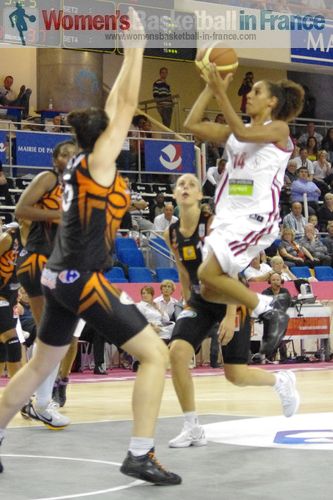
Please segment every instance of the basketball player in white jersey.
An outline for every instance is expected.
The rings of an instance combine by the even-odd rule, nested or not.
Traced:
[[[206,300],[229,304],[242,303],[266,324],[261,351],[269,356],[280,342],[288,323],[288,317],[284,311],[288,306],[283,300],[273,301],[248,289],[236,279],[237,274],[245,269],[253,258],[270,245],[278,237],[279,207],[279,197],[285,170],[293,148],[289,135],[288,122],[298,115],[302,109],[304,93],[302,87],[291,81],[285,80],[277,83],[258,81],[247,96],[247,113],[252,120],[248,126],[243,123],[234,110],[227,95],[227,89],[232,80],[232,74],[228,74],[224,81],[218,72],[215,65],[211,64],[209,71],[203,76],[207,84],[194,105],[184,125],[194,134],[201,139],[218,143],[225,142],[228,155],[227,167],[216,191],[216,216],[212,225],[213,232],[206,238],[205,243],[208,254],[198,271],[202,286],[202,295]],[[227,125],[202,121],[204,111],[214,95],[226,119]]]

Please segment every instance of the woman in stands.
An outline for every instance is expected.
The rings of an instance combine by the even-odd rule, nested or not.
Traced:
[[[42,274],[42,284],[46,302],[39,331],[36,355],[17,375],[4,391],[0,406],[0,439],[6,425],[27,398],[50,373],[64,356],[72,339],[78,316],[82,317],[111,343],[115,343],[140,361],[140,366],[133,390],[133,432],[128,453],[121,467],[121,473],[160,485],[174,485],[182,482],[179,476],[165,470],[156,459],[154,453],[154,432],[162,395],[168,358],[168,349],[136,307],[130,298],[107,281],[103,274],[120,222],[130,203],[129,193],[123,180],[116,169],[115,162],[125,139],[138,103],[144,48],[125,48],[123,65],[106,102],[105,109],[91,108],[70,113],[67,122],[73,127],[81,151],[70,163],[62,176],[65,183],[62,203],[63,215],[56,239],[55,247]],[[144,31],[140,19],[134,10],[130,8],[130,31],[144,38]]]
[[[58,144],[55,148],[53,154],[53,170],[42,172],[35,177],[22,194],[16,207],[16,217],[30,223],[29,231],[23,248],[20,252],[17,265],[17,275],[20,282],[28,294],[31,309],[36,325],[40,325],[44,304],[44,299],[41,286],[41,273],[53,249],[54,241],[61,215],[62,175],[69,160],[75,153],[76,147],[73,141],[66,141]],[[54,371],[37,390],[34,404],[30,400],[21,410],[22,416],[27,419],[31,418],[42,422],[51,429],[62,429],[70,423],[69,418],[60,414],[52,403],[52,392],[59,366]],[[75,356],[76,352],[77,341],[74,341],[66,356]]]
[[[195,103],[185,123],[186,127],[194,134],[204,140],[210,140],[218,143],[225,142],[229,162],[215,194],[216,215],[212,226],[213,230],[206,241],[208,254],[199,271],[199,277],[202,283],[204,297],[208,300],[227,303],[242,303],[258,317],[266,321],[267,327],[261,347],[263,353],[269,355],[279,343],[288,322],[288,317],[271,298],[255,293],[248,289],[236,279],[239,272],[243,271],[252,259],[271,244],[277,237],[279,230],[279,195],[284,182],[284,173],[293,148],[289,133],[288,122],[302,111],[304,91],[300,85],[287,80],[276,83],[265,81],[256,82],[247,97],[247,113],[251,118],[251,122],[247,127],[235,112],[227,95],[227,91],[233,77],[230,73],[223,80],[216,67],[212,64],[206,76],[207,85]],[[228,125],[206,122],[202,118],[206,107],[213,96],[215,96]]]
[[[291,417],[298,409],[298,396],[295,386],[295,377],[288,372],[269,373],[259,369],[249,369],[247,365],[250,346],[250,329],[249,317],[244,308],[240,310],[240,329],[234,334],[236,322],[236,307],[222,305],[206,301],[200,294],[200,288],[197,272],[202,262],[204,241],[209,232],[212,219],[205,216],[199,206],[202,195],[201,188],[197,178],[190,174],[185,174],[178,179],[174,193],[177,204],[180,208],[180,219],[165,232],[165,237],[175,257],[181,283],[183,296],[186,302],[185,309],[178,316],[171,340],[170,354],[173,383],[184,415],[184,426],[180,434],[169,442],[170,447],[202,446],[207,444],[203,428],[200,426],[195,407],[194,387],[189,366],[194,354],[215,324],[220,322],[219,335],[222,346],[225,377],[237,386],[271,386],[275,388],[282,402],[284,414]]]
[[[13,309],[17,302],[19,285],[16,275],[16,263],[20,242],[18,224],[14,227],[5,228],[2,233],[2,223],[1,221],[0,236],[0,341],[3,345],[1,362],[6,361],[9,376],[12,377],[22,367],[21,360],[22,356],[21,349],[21,345],[16,330],[17,319],[14,315]]]

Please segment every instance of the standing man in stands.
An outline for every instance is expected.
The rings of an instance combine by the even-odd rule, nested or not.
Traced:
[[[153,87],[153,96],[157,105],[157,109],[162,119],[162,123],[166,126],[170,128],[172,117],[173,105],[170,86],[166,81],[168,74],[168,70],[165,66],[160,69],[160,75],[159,79],[154,82]]]

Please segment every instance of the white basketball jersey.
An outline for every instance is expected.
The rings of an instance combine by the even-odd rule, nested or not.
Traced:
[[[289,137],[287,151],[271,143],[259,143],[239,142],[232,133],[226,144],[228,160],[225,172],[215,192],[216,215],[212,227],[216,227],[222,222],[233,222],[237,225],[237,216],[251,215],[268,216],[267,222],[272,222],[279,218],[279,204],[280,192],[284,182],[285,169],[293,149],[293,143]]]

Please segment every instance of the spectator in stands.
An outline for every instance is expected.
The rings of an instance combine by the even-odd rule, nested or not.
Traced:
[[[145,285],[141,290],[141,301],[136,304],[138,308],[152,326],[156,332],[160,337],[163,340],[168,344],[171,338],[172,332],[175,323],[171,321],[167,313],[160,310],[158,304],[154,303],[153,299],[154,295],[154,287]]]
[[[178,304],[178,300],[171,296],[176,291],[176,287],[175,283],[171,280],[166,279],[162,281],[160,287],[161,295],[155,298],[154,302],[159,308],[162,313],[167,313],[170,319],[171,320],[175,320],[175,305]]]
[[[331,258],[331,266],[333,263],[333,220],[332,220],[328,222],[327,226],[327,230],[328,234],[322,241],[326,248],[327,248],[327,252],[328,254]]]
[[[318,143],[316,138],[314,137],[309,137],[307,141],[306,146],[308,153],[308,159],[313,162],[317,160],[318,150]]]
[[[321,145],[323,138],[321,134],[315,131],[315,126],[314,122],[308,122],[306,130],[308,130],[306,132],[299,137],[298,142],[301,147],[305,147],[309,138],[310,137],[314,137],[317,141],[318,147],[321,147]]]
[[[294,159],[295,159],[297,166],[297,170],[301,167],[307,168],[310,181],[311,180],[312,180],[314,173],[314,166],[312,161],[308,159],[308,150],[305,148],[300,148],[299,153],[299,157],[295,157]]]
[[[24,108],[22,115],[23,118],[27,118],[29,114],[29,102],[32,90],[28,88],[28,89],[23,85],[21,86],[20,91],[18,95],[14,92],[12,88],[14,80],[12,76],[7,75],[4,80],[3,86],[0,89],[0,106],[15,106]]]
[[[304,228],[306,224],[306,220],[302,213],[302,204],[299,202],[293,202],[291,205],[291,212],[283,218],[283,227],[292,229],[296,235],[304,235]]]
[[[159,192],[161,193],[157,193],[156,197],[154,201],[154,204],[151,210],[152,214],[153,220],[159,215],[163,214],[164,212],[165,200],[165,196],[163,192]]]
[[[25,343],[26,347],[30,347],[34,342],[36,338],[37,330],[36,324],[32,314],[28,295],[23,287],[20,287],[18,291],[18,306],[17,310],[22,328],[24,331],[29,333],[29,337],[26,339]]]
[[[279,247],[279,252],[280,256],[284,259],[285,264],[289,266],[293,265],[298,266],[306,266],[313,267],[317,262],[309,251],[304,247],[295,242],[295,234],[293,230],[289,228],[283,228],[281,236],[281,243]]]
[[[226,160],[220,157],[216,162],[216,166],[208,168],[205,180],[203,186],[203,191],[204,195],[212,197],[214,196],[216,187],[219,183],[224,173],[226,166]]]
[[[135,191],[131,189],[131,185],[128,177],[124,177],[124,179],[127,184],[130,191],[131,203],[129,209],[132,221],[132,225],[133,229],[139,231],[143,231],[152,230],[154,226],[152,222],[147,218],[144,217],[145,212],[149,218],[149,203],[145,201],[140,193]]]
[[[321,145],[322,149],[326,150],[328,154],[328,161],[332,163],[333,161],[333,127],[332,127],[328,129],[324,138]]]
[[[154,227],[155,231],[162,232],[164,232],[169,226],[171,224],[177,221],[179,219],[173,215],[174,211],[174,208],[171,202],[167,204],[165,204],[163,214],[160,215],[154,218]]]
[[[242,97],[241,103],[240,110],[243,114],[247,114],[246,113],[247,95],[252,89],[254,82],[254,75],[252,71],[250,71],[246,73],[241,85],[239,89],[238,90],[238,96]]]
[[[317,181],[324,181],[325,178],[329,177],[332,172],[331,163],[327,160],[328,156],[326,150],[320,150],[318,153],[318,158],[314,163],[314,180]]]
[[[297,172],[296,174],[297,168],[297,163],[294,158],[288,161],[287,167],[285,173],[285,183],[289,185],[290,183],[290,186],[292,182],[297,179]]]
[[[312,255],[316,265],[331,265],[331,258],[328,254],[327,248],[324,244],[316,234],[314,226],[309,223],[305,227],[305,232],[303,237],[299,243],[302,247],[308,250]]]
[[[169,128],[170,128],[172,117],[173,108],[173,104],[170,85],[166,81],[168,74],[168,70],[166,67],[162,67],[159,72],[160,78],[154,82],[153,87],[153,96],[157,106],[157,110],[161,117],[163,124]]]
[[[279,255],[275,255],[277,256],[272,257],[270,261],[271,269],[272,267],[272,272],[277,273],[280,275],[282,280],[287,281],[293,281],[297,279],[295,275],[291,272],[289,268],[284,262],[281,256]]]
[[[308,170],[306,167],[301,166],[297,171],[298,179],[291,184],[291,198],[292,202],[298,201],[302,203],[304,194],[308,195],[307,196],[307,200],[309,205],[313,207],[316,212],[318,209],[318,202],[321,192],[317,185],[312,181],[309,180],[308,175],[309,177]]]
[[[222,113],[218,113],[215,118],[215,123],[224,124],[226,124],[226,121],[223,114]]]
[[[320,208],[318,212],[318,216],[320,224],[320,230],[325,231],[329,221],[333,221],[333,193],[327,193],[324,197],[324,205]]]
[[[316,235],[318,235],[319,231],[319,220],[317,215],[315,214],[310,214],[308,218],[308,223],[312,224],[314,226]]]
[[[251,261],[249,266],[245,269],[244,273],[245,279],[249,282],[263,282],[268,280],[270,275],[272,271],[271,267],[266,263],[261,261],[261,255],[259,255]]]
[[[14,206],[15,205],[9,191],[9,186],[3,170],[2,162],[0,160],[0,205]]]

